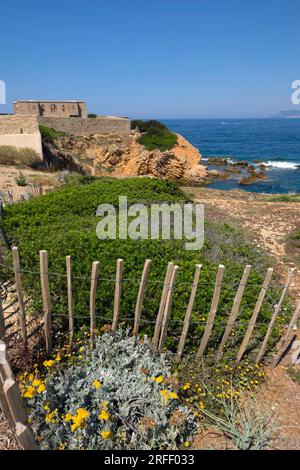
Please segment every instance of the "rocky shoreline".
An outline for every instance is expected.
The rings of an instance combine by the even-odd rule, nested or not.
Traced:
[[[208,166],[217,167],[218,169],[213,169],[209,170],[209,173],[213,178],[221,180],[230,178],[230,176],[236,174],[240,174],[241,176],[238,183],[240,185],[246,185],[251,184],[268,179],[266,172],[266,167],[261,160],[256,160],[253,162],[257,167],[257,168],[246,160],[237,161],[235,162],[230,159],[219,157],[211,157],[207,159]]]

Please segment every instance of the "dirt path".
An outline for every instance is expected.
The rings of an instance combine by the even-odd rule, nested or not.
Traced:
[[[284,280],[288,267],[297,267],[298,271],[292,284],[291,293],[294,298],[300,298],[300,262],[299,255],[289,240],[291,235],[300,227],[300,203],[291,203],[267,202],[267,196],[239,191],[225,191],[206,189],[185,188],[185,191],[197,202],[205,204],[205,217],[233,223],[245,229],[258,246],[263,248],[274,257],[277,271]],[[277,423],[278,429],[271,444],[271,448],[278,449],[300,449],[300,385],[291,379],[288,370],[291,365],[291,358],[288,354],[275,370],[269,369],[267,373],[268,378],[257,397],[259,404],[277,416]],[[300,365],[293,367],[300,372]],[[300,340],[299,327],[297,335]]]

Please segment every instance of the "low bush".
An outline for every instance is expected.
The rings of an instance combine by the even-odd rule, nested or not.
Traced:
[[[141,321],[141,332],[152,336],[159,305],[167,263],[171,261],[180,265],[174,295],[171,323],[172,335],[168,336],[166,346],[171,348],[176,346],[189,300],[196,262],[203,264],[186,347],[186,351],[192,351],[199,347],[199,342],[205,327],[213,293],[216,274],[219,262],[226,266],[225,275],[215,324],[209,347],[215,347],[224,331],[245,264],[252,264],[252,269],[242,302],[234,347],[236,347],[247,327],[247,322],[251,316],[269,261],[257,248],[249,242],[241,231],[228,225],[207,221],[205,227],[205,239],[203,249],[191,252],[185,248],[185,240],[120,239],[110,240],[99,240],[96,235],[96,228],[100,218],[95,215],[99,204],[108,203],[118,207],[119,195],[128,196],[128,204],[145,203],[148,207],[151,203],[166,202],[187,202],[186,195],[172,182],[146,178],[136,178],[120,180],[109,178],[87,179],[79,176],[78,179],[56,191],[22,204],[7,207],[4,211],[4,228],[9,238],[19,247],[22,267],[26,271],[22,276],[24,288],[33,301],[32,308],[37,312],[42,311],[39,265],[39,249],[47,249],[49,254],[49,271],[56,274],[50,275],[50,284],[54,322],[63,322],[66,316],[67,308],[65,256],[72,255],[74,309],[78,325],[88,322],[90,280],[92,261],[100,261],[100,276],[96,300],[98,325],[112,318],[114,297],[116,262],[118,258],[124,258],[124,277],[120,310],[120,321],[132,327],[136,301],[142,270],[146,258],[152,259]],[[274,287],[268,291],[258,319],[251,348],[264,336],[275,303],[280,299],[280,290]],[[274,338],[278,335],[281,325],[289,314],[289,307],[285,306],[274,331]],[[1,270],[2,277],[12,277],[11,270]],[[7,263],[11,265],[11,255],[7,253]]]
[[[158,149],[162,151],[166,151],[171,149],[175,146],[177,142],[177,137],[175,133],[170,132],[168,128],[162,123],[158,121],[154,120],[145,121],[139,120],[133,120],[132,123],[132,129],[138,129],[143,134],[140,138],[139,141],[147,150],[152,151]]]
[[[48,142],[53,142],[57,139],[62,137],[66,135],[66,133],[65,132],[57,131],[54,129],[43,125],[39,125],[39,128],[41,136],[43,141]]]
[[[15,179],[17,186],[24,187],[28,185],[26,178],[22,172],[20,170],[19,175],[19,176]]]
[[[25,147],[23,148],[17,148],[14,146],[6,145],[2,145],[4,146],[0,146],[0,164],[7,165],[21,165],[32,166],[37,162],[41,160],[38,154],[34,149]]]
[[[106,333],[96,338],[93,350],[83,346],[79,350],[77,357],[71,356],[71,365],[63,365],[64,358],[61,353],[44,363],[48,372],[42,379],[36,371],[28,376],[26,373],[20,378],[22,394],[28,401],[29,412],[33,428],[43,449],[90,450],[106,449],[173,450],[190,446],[196,428],[193,416],[189,412],[187,407],[181,406],[176,390],[176,378],[171,375],[171,364],[169,356],[164,354],[158,356],[153,353],[147,340],[142,344],[135,345],[135,339],[120,331],[113,335]]]
[[[91,113],[90,113],[86,116],[89,118],[97,118],[97,114]]]

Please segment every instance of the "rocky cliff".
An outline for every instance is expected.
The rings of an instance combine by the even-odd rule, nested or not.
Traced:
[[[107,135],[93,135],[88,137],[69,135],[59,138],[52,142],[43,142],[43,150],[45,159],[49,166],[55,169],[62,169],[66,168],[98,175],[108,175],[117,177],[146,176],[179,180],[198,183],[207,181],[209,175],[207,169],[201,163],[201,155],[198,150],[182,137],[178,135],[177,145],[171,150],[163,152],[159,150],[149,151],[138,142],[139,134],[134,131],[131,136],[127,136],[115,134]]]

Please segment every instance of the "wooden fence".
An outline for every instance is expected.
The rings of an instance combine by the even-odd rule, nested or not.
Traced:
[[[173,296],[179,267],[169,262],[166,272],[158,312],[153,331],[152,344],[154,351],[160,353],[164,349],[171,321]],[[43,310],[43,324],[46,352],[49,356],[52,352],[52,306],[49,283],[48,254],[46,250],[40,250],[40,276]],[[215,281],[214,291],[208,316],[196,356],[196,360],[200,360],[207,350],[208,344],[212,334],[218,309],[225,269],[224,265],[219,265]],[[236,324],[243,296],[252,266],[246,265],[236,293],[226,327],[216,355],[216,361],[221,358],[231,333]],[[19,317],[20,333],[25,349],[28,341],[26,321],[26,306],[24,302],[19,252],[18,247],[12,247],[13,267]],[[244,336],[236,357],[237,362],[241,361],[246,352],[252,337],[273,273],[273,269],[269,268],[267,272]],[[190,296],[177,349],[177,358],[181,359],[184,353],[185,346],[191,324],[193,310],[202,267],[201,265],[196,265]],[[266,333],[256,358],[256,363],[259,363],[265,354],[277,318],[281,310],[294,274],[295,269],[290,269],[287,275],[286,282],[282,289],[280,299],[274,311]],[[96,330],[96,296],[99,277],[99,261],[92,262],[90,282],[89,320],[90,324],[90,342],[92,346]],[[147,259],[144,265],[137,296],[133,324],[133,336],[138,336],[142,319],[143,307],[151,260]],[[122,294],[124,263],[123,259],[118,259],[116,269],[113,315],[111,328],[114,333],[117,329],[119,324],[120,309]],[[68,310],[69,342],[71,347],[74,337],[74,319],[72,275],[72,257],[66,256],[66,270]],[[296,309],[286,330],[278,345],[278,351],[273,363],[274,367],[278,364],[293,335],[293,329],[300,317],[300,299],[296,304]],[[0,339],[5,338],[5,318],[0,298]]]
[[[3,412],[22,449],[29,450],[39,449],[33,432],[28,422],[27,414],[20,393],[7,357],[6,332],[6,320],[0,294],[0,401]],[[167,267],[159,306],[152,339],[152,346],[155,352],[160,353],[164,349],[171,318],[173,297],[179,267],[170,262]],[[46,350],[47,355],[52,353],[52,307],[49,284],[48,255],[47,251],[40,250],[40,275],[43,309],[43,322]],[[206,351],[213,329],[218,309],[225,269],[221,264],[218,269],[210,308],[204,331],[196,356],[196,360],[200,360]],[[24,300],[22,282],[22,274],[18,247],[12,247],[15,293],[17,298],[20,333],[25,349],[28,345],[28,337],[26,321],[26,304]],[[216,355],[216,361],[221,358],[230,335],[238,317],[243,296],[251,270],[251,266],[247,265],[240,280],[226,327]],[[273,274],[273,269],[269,268],[267,272],[244,337],[235,360],[240,361],[244,355],[247,349]],[[197,264],[195,268],[195,272],[177,351],[177,360],[182,358],[191,322],[193,309],[201,272],[202,266]],[[139,333],[149,272],[151,267],[151,260],[147,259],[144,265],[139,286],[133,322],[133,334],[136,338]],[[267,331],[256,358],[256,363],[260,362],[266,351],[275,323],[287,294],[295,269],[290,269],[286,281],[268,327]],[[99,277],[99,261],[92,263],[90,282],[90,344],[92,348],[96,327],[96,295]],[[123,259],[117,259],[113,313],[111,329],[114,333],[118,329],[122,290],[124,263]],[[74,338],[74,319],[72,273],[72,257],[66,256],[66,270],[68,309],[69,342],[71,348]],[[277,353],[273,362],[273,368],[277,365],[290,343],[293,336],[293,330],[300,316],[300,300],[298,300],[291,320],[278,344]]]

